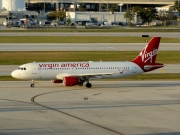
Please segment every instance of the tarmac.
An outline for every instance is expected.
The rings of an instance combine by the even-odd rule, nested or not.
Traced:
[[[146,43],[0,43],[0,51],[139,51],[139,52],[148,44]],[[175,51],[180,50],[180,43],[160,43],[159,50],[160,51]]]
[[[61,84],[54,84],[51,82],[45,81],[35,82],[35,88],[30,88],[30,81],[14,81],[6,82],[0,81],[0,135],[26,135],[24,134],[33,135],[93,135],[118,135],[116,134],[125,135],[180,135],[180,85],[179,81],[92,81],[93,88],[89,89],[84,86],[65,87]]]
[[[180,135],[180,85],[179,81],[91,81],[93,86],[90,90],[83,86],[65,87],[61,84],[54,84],[50,81],[41,81],[35,82],[35,88],[30,88],[30,81],[0,81],[0,135]],[[47,33],[40,35],[42,36],[120,36],[130,36],[148,34],[151,36],[173,37],[180,38],[179,33],[153,33],[113,33],[109,35],[101,33],[96,33],[97,35],[93,33],[86,34],[82,33],[55,33],[55,35]],[[179,64],[169,65],[155,72],[162,73],[179,73]],[[11,71],[19,67],[15,65],[0,65],[0,75],[10,75]],[[6,46],[8,44],[0,44],[1,51],[6,51],[5,48],[9,51],[13,49],[22,51],[26,51],[22,49],[33,49],[28,47],[24,48],[20,43],[19,48],[14,44]],[[36,32],[32,33],[6,33],[2,32],[0,36],[36,36],[41,34]],[[107,50],[117,50],[117,46],[105,45],[100,45],[99,49],[105,48]],[[138,51],[141,51],[144,47],[146,43],[139,46]],[[178,45],[173,44],[177,50]],[[169,49],[173,49],[172,45]],[[57,48],[62,49],[59,46]]]
[[[12,32],[14,31],[8,32],[4,32],[0,33],[0,36],[71,36],[69,37],[74,36],[106,36],[104,37],[109,36],[138,36],[142,37],[142,35],[149,35],[151,37],[155,36],[166,37],[176,38],[180,38],[180,33],[178,32],[38,32],[38,30],[35,32]]]

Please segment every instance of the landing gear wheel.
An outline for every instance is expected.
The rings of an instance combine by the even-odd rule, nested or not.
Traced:
[[[30,87],[34,88],[32,87],[36,86],[34,84],[34,80],[32,80]]]
[[[33,88],[34,86],[34,84],[29,85]]]
[[[86,87],[89,88],[93,87],[92,86],[91,83],[86,83]]]

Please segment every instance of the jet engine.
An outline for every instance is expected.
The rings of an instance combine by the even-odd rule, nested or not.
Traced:
[[[67,76],[69,77],[64,77],[63,82],[64,86],[70,86],[79,85],[79,77],[75,76]]]
[[[54,80],[53,83],[62,83],[64,81],[62,80]]]

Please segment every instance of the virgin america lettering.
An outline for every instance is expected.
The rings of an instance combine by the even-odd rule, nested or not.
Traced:
[[[40,65],[39,63],[39,68],[52,68],[65,67],[63,68],[68,67],[89,67],[89,63],[41,63]]]
[[[158,51],[158,49],[153,48],[153,50],[149,52],[146,51],[148,46],[146,46],[144,50],[140,53],[141,59],[142,57],[142,62],[146,63],[149,59],[151,64],[152,62],[153,56],[157,55]]]
[[[60,65],[62,66],[60,67],[89,67],[89,63],[64,63]]]
[[[55,64],[53,63],[49,64],[41,63],[43,64],[39,64],[39,68],[55,68],[59,67],[59,64]]]

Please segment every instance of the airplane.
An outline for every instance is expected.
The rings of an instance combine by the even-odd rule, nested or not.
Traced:
[[[145,47],[134,60],[127,62],[129,61],[123,62],[101,62],[103,61],[97,62],[90,61],[88,62],[37,62],[29,63],[22,65],[11,73],[12,77],[19,79],[30,80],[32,80],[31,87],[35,87],[34,80],[53,80],[53,83],[63,83],[65,87],[66,86],[73,86],[77,85],[82,86],[86,81],[86,87],[91,89],[92,85],[90,82],[90,79],[112,78],[121,78],[134,75],[143,73],[158,69],[164,67],[164,65],[160,63],[156,63],[156,57],[158,53],[158,50],[161,37],[153,37]]]

